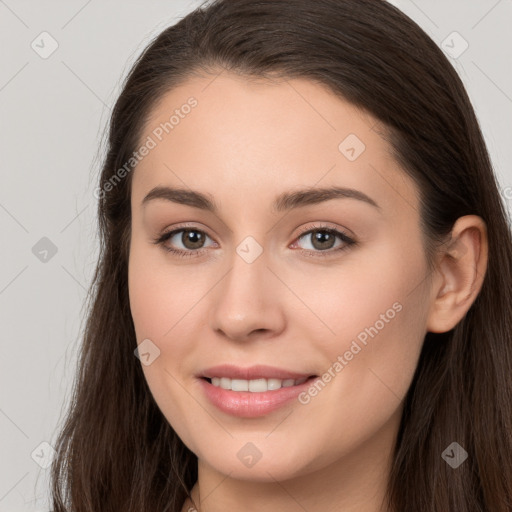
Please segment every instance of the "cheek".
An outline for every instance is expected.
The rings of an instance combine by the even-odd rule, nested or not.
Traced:
[[[184,380],[184,373],[189,376],[190,372],[184,372],[182,366],[188,355],[194,349],[190,336],[185,335],[198,321],[193,322],[193,314],[187,314],[191,308],[198,300],[198,291],[188,286],[183,272],[163,263],[162,255],[158,255],[157,251],[135,245],[131,247],[128,275],[130,306],[138,344],[144,343],[149,339],[158,349],[158,356],[148,365],[141,363],[143,372],[152,395],[170,425],[179,433],[180,437],[188,446],[196,449],[193,437],[189,432],[188,417],[201,418],[200,414],[191,407],[190,396],[183,392],[184,387],[188,389],[191,383]]]
[[[147,248],[134,244],[131,248],[128,272],[128,281],[130,308],[138,344],[144,343],[150,347],[150,352],[157,355],[148,366],[143,363],[142,367],[153,394],[162,387],[173,383],[172,375],[176,374],[175,365],[184,358],[186,350],[190,348],[185,336],[180,335],[187,327],[191,316],[187,314],[186,308],[190,309],[192,299],[187,297],[187,289],[180,281],[180,277],[176,271],[172,272],[162,264],[161,258],[153,248]]]
[[[381,319],[381,315],[385,315],[384,321],[390,319],[393,323],[399,323],[408,315],[418,318],[427,305],[422,285],[427,271],[426,264],[420,243],[408,246],[406,250],[397,242],[390,241],[377,244],[370,250],[366,249],[352,253],[342,260],[339,265],[311,270],[306,267],[295,270],[285,270],[289,274],[285,278],[294,283],[294,291],[310,309],[308,318],[313,327],[330,335],[330,339],[354,337]],[[320,339],[329,340],[329,336],[322,336]],[[381,331],[381,321],[377,327]],[[396,315],[398,309],[404,309]],[[397,303],[401,305],[392,307]]]
[[[365,409],[362,404],[377,408],[385,404],[394,407],[408,390],[418,361],[425,334],[428,309],[427,296],[422,285],[427,269],[421,245],[409,247],[407,251],[397,244],[390,243],[379,248],[378,256],[359,253],[357,258],[346,260],[343,265],[329,273],[318,273],[318,279],[314,280],[316,293],[311,293],[311,276],[296,277],[297,293],[308,298],[307,303],[316,316],[309,314],[302,315],[302,331],[308,332],[307,338],[315,341],[317,349],[323,353],[327,365],[325,379],[337,383],[328,385],[344,396],[343,401],[352,401],[353,410]]]
[[[332,414],[325,418],[323,427],[328,430],[334,453],[328,456],[340,456],[348,449],[366,440],[399,414],[401,403],[409,388],[416,368],[425,333],[426,307],[424,291],[420,284],[426,268],[421,252],[412,250],[406,254],[390,245],[386,250],[380,251],[378,263],[372,258],[359,258],[351,270],[346,265],[342,271],[336,270],[329,279],[315,280],[322,292],[308,295],[312,300],[308,303],[323,321],[304,321],[301,326],[308,339],[315,340],[316,349],[323,354],[326,365],[317,385],[312,385],[302,399],[305,408],[313,411],[330,410]],[[318,429],[315,418],[319,416],[313,413],[306,420],[306,428]],[[302,281],[305,290],[310,277]]]
[[[180,266],[174,266],[166,263],[164,251],[160,248],[144,247],[142,243],[134,243],[131,248],[128,272],[128,282],[130,302],[130,306],[138,341],[147,338],[153,339],[158,343],[163,343],[171,337],[175,338],[177,332],[193,324],[192,317],[188,312],[204,293],[197,287],[203,280],[191,280]]]

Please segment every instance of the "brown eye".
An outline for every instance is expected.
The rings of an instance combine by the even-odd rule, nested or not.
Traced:
[[[310,233],[313,246],[319,250],[330,249],[334,246],[335,240],[336,238],[334,234],[325,230],[317,231]]]
[[[192,250],[201,248],[202,244],[204,244],[205,234],[200,231],[191,229],[184,229],[186,230],[181,230],[182,234],[181,241],[186,248]]]
[[[206,238],[210,238],[206,233],[201,230],[190,228],[184,228],[171,231],[162,235],[154,241],[155,244],[160,245],[167,251],[184,257],[197,255],[203,251]]]
[[[316,228],[303,233],[298,239],[309,239],[311,242],[311,248],[302,248],[306,250],[316,252],[325,252],[335,248],[334,250],[344,249],[356,242],[340,231],[330,228]],[[335,247],[336,239],[340,239],[342,243]]]

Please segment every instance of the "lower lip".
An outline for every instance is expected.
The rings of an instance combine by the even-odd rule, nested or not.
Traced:
[[[210,402],[223,412],[238,417],[249,418],[262,416],[270,413],[276,410],[295,399],[302,392],[306,390],[317,377],[311,377],[302,384],[288,387],[283,387],[277,390],[262,392],[234,391],[215,386],[203,378],[199,379],[203,390]]]

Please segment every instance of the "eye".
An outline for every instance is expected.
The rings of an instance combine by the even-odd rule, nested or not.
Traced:
[[[185,257],[196,256],[202,252],[203,246],[206,238],[210,238],[204,231],[193,228],[181,228],[163,234],[154,241],[155,244],[161,245],[167,251],[175,254],[181,257]],[[184,249],[174,247],[181,242]],[[167,240],[171,242],[171,244],[166,244]]]
[[[310,229],[302,233],[297,240],[306,239],[310,240],[310,248],[302,248],[301,252],[312,253],[312,255],[322,257],[327,255],[317,253],[332,253],[347,249],[357,242],[342,231],[326,226],[315,226],[314,229]],[[336,239],[340,240],[340,242],[336,247]]]

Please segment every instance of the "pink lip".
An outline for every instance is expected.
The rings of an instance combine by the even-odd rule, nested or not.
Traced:
[[[224,364],[208,368],[196,376],[209,378],[218,377],[222,377],[238,379],[251,380],[263,378],[267,379],[272,378],[283,380],[292,379],[296,380],[314,375],[314,372],[308,373],[299,373],[275,367],[263,365],[258,365],[245,368],[227,364]]]
[[[265,392],[248,392],[243,391],[239,392],[225,389],[215,386],[202,377],[198,379],[203,390],[209,401],[219,409],[224,412],[231,415],[244,418],[251,418],[266,415],[278,409],[296,398],[299,394],[307,389],[316,377],[312,377],[300,385],[287,387]]]

